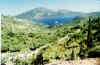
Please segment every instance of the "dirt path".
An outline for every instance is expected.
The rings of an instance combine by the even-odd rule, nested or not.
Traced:
[[[100,58],[88,58],[90,59],[79,60],[75,60],[71,61],[70,59],[70,61],[58,60],[54,60],[52,61],[48,64],[45,65],[100,65]]]
[[[58,43],[63,42],[66,38],[68,40],[69,39],[69,35],[72,35],[74,33],[70,33],[68,34],[64,37],[59,40],[58,39]]]

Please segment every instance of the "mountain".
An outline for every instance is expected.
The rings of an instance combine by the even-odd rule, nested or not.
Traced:
[[[34,9],[33,9],[29,11],[23,13],[16,16],[14,17],[21,19],[25,19],[32,20],[32,21],[45,23],[51,25],[52,24],[56,24],[54,23],[58,22],[58,24],[62,24],[64,22],[70,21],[73,17],[78,16],[84,13],[70,11],[68,10],[62,10],[54,11],[50,9],[44,8],[36,8]]]
[[[43,23],[50,25],[55,24],[61,24],[65,23],[74,22],[75,21],[76,22],[81,20],[85,20],[90,16],[100,16],[100,12],[87,13],[77,12],[72,11],[63,9],[62,10],[54,11],[50,9],[44,8],[40,7],[42,8],[35,8],[26,12],[23,13],[16,16],[14,17],[21,19],[26,19],[30,20],[34,22]]]
[[[87,21],[89,17],[100,17],[100,12],[99,11],[97,12],[85,13],[79,16],[74,17],[69,23],[78,23],[82,21],[82,22]]]
[[[33,20],[33,19],[37,20],[38,19],[44,19],[57,17],[61,17],[74,16],[76,16],[82,14],[78,12],[74,12],[67,10],[61,10],[55,11],[45,8],[36,8],[34,9],[33,9],[29,11],[23,13],[16,16],[18,18],[24,18]]]
[[[99,12],[94,12],[88,14],[91,16],[100,16],[100,12],[98,11]]]
[[[48,9],[44,8],[36,8],[34,9],[33,9],[29,11],[23,13],[16,16],[18,18],[25,18],[30,20],[31,18],[31,20],[36,19],[40,19],[44,17],[47,17],[49,15],[50,17],[51,12],[53,15],[54,12]]]

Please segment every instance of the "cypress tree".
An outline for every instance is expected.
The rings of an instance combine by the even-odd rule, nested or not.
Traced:
[[[87,39],[88,47],[90,47],[91,49],[92,45],[92,32],[91,34],[92,27],[92,23],[91,18],[89,18],[88,25],[88,32]]]

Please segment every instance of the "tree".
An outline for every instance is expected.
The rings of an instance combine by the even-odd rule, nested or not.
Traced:
[[[88,25],[88,32],[87,39],[88,47],[92,47],[92,32],[91,34],[92,26],[92,22],[91,18],[89,18]]]
[[[41,52],[38,56],[37,54],[37,57],[34,63],[36,65],[44,65],[43,61],[43,57]]]

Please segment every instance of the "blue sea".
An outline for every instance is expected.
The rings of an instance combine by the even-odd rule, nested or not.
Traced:
[[[74,18],[71,16],[67,17],[65,17],[53,18],[44,19],[36,20],[32,20],[39,23],[42,23],[50,25],[57,24],[61,24],[66,23],[72,20]]]

